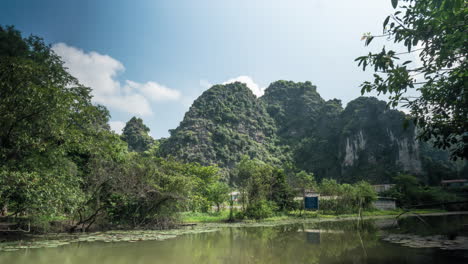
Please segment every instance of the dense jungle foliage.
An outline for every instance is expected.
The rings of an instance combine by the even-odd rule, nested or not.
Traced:
[[[340,100],[323,100],[310,82],[276,81],[268,87],[263,97],[257,98],[245,84],[239,83],[216,85],[204,92],[192,105],[178,128],[172,130],[170,138],[155,140],[149,136],[149,129],[140,118],[134,117],[128,121],[121,136],[112,132],[108,124],[110,115],[105,106],[92,104],[91,89],[82,85],[68,73],[62,61],[41,38],[34,36],[24,38],[14,27],[0,27],[0,204],[2,217],[28,220],[45,229],[57,221],[69,231],[116,228],[165,228],[174,226],[178,220],[178,212],[199,212],[220,211],[227,203],[234,207],[228,193],[237,189],[240,193],[237,211],[231,210],[231,219],[259,219],[294,210],[302,210],[304,205],[294,199],[308,189],[313,189],[333,198],[324,203],[324,210],[335,213],[346,213],[372,208],[371,204],[377,197],[369,183],[398,183],[400,178],[393,178],[400,172],[414,173],[422,183],[438,184],[440,180],[468,174],[464,162],[448,162],[448,154],[415,140],[415,127],[402,128],[404,121],[411,118],[399,111],[388,109],[385,103],[374,98],[361,97],[351,102],[343,109]],[[394,191],[393,196],[407,199]]]

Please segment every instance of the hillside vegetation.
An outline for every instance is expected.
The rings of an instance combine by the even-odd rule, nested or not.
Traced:
[[[172,156],[184,162],[197,162],[204,165],[217,165],[227,171],[231,170],[244,155],[272,164],[288,162],[299,169],[313,173],[317,179],[333,178],[343,182],[353,182],[364,180],[374,183],[390,183],[397,173],[409,173],[417,175],[425,182],[436,183],[443,178],[463,175],[463,162],[456,163],[449,161],[447,154],[442,151],[435,150],[426,143],[422,143],[416,140],[416,129],[412,123],[411,117],[400,111],[388,108],[385,102],[372,97],[360,97],[348,103],[344,110],[339,99],[325,101],[311,82],[276,81],[269,86],[262,97],[256,98],[245,84],[239,83],[216,85],[204,92],[193,104],[178,127],[171,131],[171,136],[161,144],[160,150],[163,156]]]

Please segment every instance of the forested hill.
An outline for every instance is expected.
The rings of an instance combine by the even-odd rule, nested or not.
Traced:
[[[290,161],[295,167],[314,173],[317,178],[334,178],[347,182],[365,179],[375,183],[387,183],[399,172],[406,172],[418,175],[425,181],[434,183],[446,174],[454,174],[457,169],[454,163],[449,162],[445,153],[433,149],[415,140],[415,129],[409,117],[400,111],[388,109],[385,102],[371,97],[360,97],[352,101],[343,109],[341,101],[336,99],[327,101],[322,98],[310,82],[276,81],[267,88],[264,96],[258,98],[242,83],[216,85],[204,92],[193,104],[178,127],[171,131],[171,136],[162,142],[160,150],[164,156],[172,156],[182,161],[197,162],[206,165],[216,164],[224,169],[231,169],[244,155],[262,160],[268,163],[277,164]]]
[[[178,128],[172,130],[170,138],[161,144],[161,150],[164,155],[171,155],[184,161],[196,162],[206,165],[216,164],[224,168],[232,168],[245,154],[270,163],[279,163],[282,153],[278,148],[275,122],[266,111],[264,103],[256,98],[249,88],[239,82],[225,85],[216,85],[203,93],[192,105]]]

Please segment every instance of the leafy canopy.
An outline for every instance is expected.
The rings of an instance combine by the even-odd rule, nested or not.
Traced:
[[[84,161],[89,153],[103,144],[94,144],[100,142],[107,142],[105,134],[108,128],[107,124],[109,112],[103,106],[94,106],[91,102],[90,89],[81,85],[66,71],[61,60],[41,38],[34,36],[23,38],[20,32],[11,27],[0,27],[0,200],[2,205],[14,213],[28,212],[38,216],[39,214],[52,215],[62,212],[72,212],[82,197],[80,169],[77,165]]]
[[[132,151],[141,152],[149,150],[154,141],[150,135],[148,134],[150,130],[143,122],[142,118],[132,117],[126,124],[124,128],[123,127],[122,140],[127,142],[129,150]]]
[[[450,150],[453,159],[461,158],[468,159],[468,101],[467,80],[468,75],[467,66],[468,41],[466,20],[468,8],[465,0],[392,0],[392,5],[397,10],[383,21],[383,35],[372,35],[368,33],[363,36],[366,46],[370,44],[375,37],[383,37],[390,41],[404,45],[407,50],[398,52],[384,47],[381,52],[368,54],[355,59],[364,70],[370,65],[375,72],[373,81],[367,81],[362,84],[362,93],[374,91],[385,94],[389,93],[390,105],[395,106],[402,104],[409,108],[420,130],[419,138],[426,141],[431,141],[436,147]],[[413,53],[419,58],[420,64],[406,58]],[[418,96],[410,96],[406,93],[412,88],[418,92]]]

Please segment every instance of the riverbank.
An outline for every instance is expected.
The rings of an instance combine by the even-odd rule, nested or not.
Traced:
[[[238,222],[254,223],[257,222],[269,222],[289,220],[319,219],[333,219],[335,218],[340,219],[359,216],[356,214],[342,214],[338,215],[334,214],[327,214],[326,212],[314,211],[292,211],[285,214],[283,214],[259,220],[243,220]],[[223,211],[219,212],[207,213],[191,212],[181,213],[181,221],[185,223],[219,223],[228,222],[229,216],[229,211]],[[366,211],[362,212],[362,217],[383,216],[398,216],[406,211],[399,209],[397,210],[384,210]],[[429,209],[419,209],[417,210],[410,211],[417,214],[445,213],[445,210]]]
[[[19,240],[0,243],[0,251],[14,251],[24,249],[40,248],[57,247],[74,243],[87,242],[103,242],[107,243],[118,242],[133,242],[153,240],[162,240],[174,238],[181,235],[210,232],[215,232],[222,228],[231,227],[247,227],[276,226],[292,224],[301,224],[334,221],[354,220],[358,219],[357,215],[348,215],[320,217],[320,213],[316,218],[281,217],[270,218],[260,221],[254,221],[252,220],[232,223],[222,222],[200,222],[196,225],[183,227],[178,229],[164,230],[153,230],[113,231],[86,233],[73,233],[75,234],[62,233],[39,235],[30,234],[25,236]],[[460,214],[468,214],[468,212],[439,212],[424,210],[419,210],[418,214],[422,216],[436,216]],[[382,219],[395,217],[398,211],[391,211],[384,215],[364,215],[362,219]],[[402,217],[412,216],[407,214]]]

